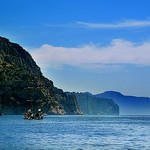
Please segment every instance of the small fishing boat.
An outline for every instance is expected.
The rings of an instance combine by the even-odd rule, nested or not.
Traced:
[[[42,103],[41,95],[41,91],[40,94],[40,99],[35,101],[37,102],[35,103],[39,103],[39,107],[40,109],[38,109],[37,113],[34,114],[33,111],[34,110],[33,107],[33,100],[34,102],[33,98],[32,91],[31,93],[33,87],[28,87],[28,90],[31,90],[30,92],[30,96],[28,97],[31,98],[26,101],[30,102],[30,105],[31,109],[30,109],[25,113],[23,114],[23,118],[26,119],[30,120],[34,119],[39,120],[43,119],[43,115],[44,116],[42,112],[41,113],[41,101]],[[39,86],[41,89],[41,84]]]
[[[1,114],[0,112],[0,116],[3,116],[2,112]]]
[[[23,115],[24,120],[25,119],[31,120],[34,119],[39,120],[43,119],[43,115],[44,116],[41,111],[41,109],[38,109],[38,112],[36,114],[32,113],[31,109],[29,109],[26,114],[25,112]]]

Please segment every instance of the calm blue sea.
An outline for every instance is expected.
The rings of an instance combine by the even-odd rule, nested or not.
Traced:
[[[118,116],[114,117],[108,116],[107,117],[101,116],[85,116],[87,115],[79,116],[47,116],[42,120],[24,120],[23,116],[5,115],[0,118],[0,149],[19,150],[31,150],[29,149],[35,150],[39,149],[41,150],[45,149],[56,150],[58,149],[63,150],[96,150],[123,149],[127,150],[128,149],[150,149],[150,116]]]

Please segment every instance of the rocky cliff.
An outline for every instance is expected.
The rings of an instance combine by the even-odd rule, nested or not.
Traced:
[[[17,44],[10,42],[8,39],[0,37],[0,112],[7,114],[21,114],[28,109],[33,106],[35,112],[38,108],[42,108],[42,111],[49,114],[59,114],[63,115],[68,114],[82,114],[79,107],[77,100],[74,96],[67,96],[62,90],[55,87],[54,86],[52,81],[44,77],[41,72],[39,67],[36,64],[29,53]]]
[[[68,95],[75,95],[79,104],[80,108],[83,113],[83,114],[94,115],[119,115],[119,107],[112,99],[104,98],[100,98],[96,97],[90,93],[86,92],[87,93],[79,93],[71,92],[73,93],[67,92]]]

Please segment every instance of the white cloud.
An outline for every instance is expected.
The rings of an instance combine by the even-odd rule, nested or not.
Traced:
[[[76,48],[56,47],[49,45],[46,44],[37,49],[34,49],[34,51],[32,51],[32,55],[35,60],[41,67],[48,68],[54,68],[63,67],[63,65],[68,65],[82,67],[103,67],[107,65],[118,66],[117,64],[124,64],[129,63],[127,64],[146,65],[150,65],[150,42],[145,42],[140,45],[135,44],[137,43],[132,43],[132,42],[119,39],[114,39],[109,46],[105,47],[98,47],[94,45],[86,45],[82,47]]]
[[[96,29],[111,28],[122,28],[137,27],[146,27],[150,26],[150,19],[146,20],[132,20],[134,19],[127,20],[126,18],[126,20],[115,23],[93,23],[87,22],[77,21],[76,23],[60,24],[46,24],[46,26],[53,27],[59,27],[74,28],[92,28]]]
[[[137,20],[124,20],[126,21],[116,23],[114,24],[109,24],[95,23],[82,22],[78,22],[76,23],[84,26],[88,28],[121,28],[136,27],[143,27],[150,26],[150,20],[143,20],[145,21]]]

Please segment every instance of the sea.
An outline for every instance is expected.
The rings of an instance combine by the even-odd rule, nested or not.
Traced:
[[[43,120],[24,120],[22,115],[5,115],[0,118],[0,150],[113,150],[111,149],[118,150],[150,150],[150,116],[111,116],[89,115],[66,115],[62,116],[56,115],[45,116]]]

